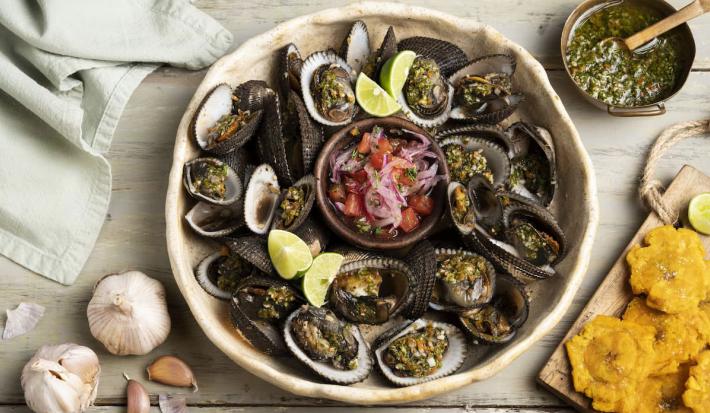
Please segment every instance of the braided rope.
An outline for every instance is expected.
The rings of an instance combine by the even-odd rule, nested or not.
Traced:
[[[651,210],[655,212],[662,221],[667,224],[674,224],[678,219],[678,214],[668,207],[662,199],[662,193],[665,189],[659,180],[654,178],[655,167],[665,151],[677,143],[687,138],[710,133],[710,119],[706,120],[684,122],[673,125],[662,132],[649,152],[640,182],[639,193],[642,200]]]

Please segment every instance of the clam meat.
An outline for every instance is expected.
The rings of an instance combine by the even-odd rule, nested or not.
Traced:
[[[255,269],[251,263],[225,246],[216,252],[207,256],[199,263],[195,273],[196,279],[202,288],[211,295],[219,299],[228,300],[235,291],[238,284],[245,278],[253,274]]]
[[[492,264],[482,256],[465,250],[440,249],[436,250],[437,267],[437,283],[431,305],[432,309],[457,311],[462,309],[480,306],[490,301],[495,285],[496,273]]]
[[[308,57],[303,64],[301,75],[301,86],[305,105],[311,115],[317,122],[329,126],[336,126],[345,125],[353,119],[357,108],[354,90],[352,69],[342,58],[331,52],[316,52]]]
[[[198,158],[184,164],[184,185],[188,192],[194,197],[200,200],[216,205],[229,205],[237,201],[242,196],[242,183],[235,171],[225,163],[215,158]]]
[[[418,55],[414,61],[410,69],[401,94],[398,100],[405,114],[415,123],[423,127],[433,127],[443,124],[447,119],[452,105],[453,89],[442,76],[435,60]]]

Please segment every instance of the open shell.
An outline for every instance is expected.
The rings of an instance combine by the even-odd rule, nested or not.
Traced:
[[[310,307],[305,305],[295,311],[287,318],[283,328],[283,334],[287,347],[295,357],[316,373],[329,381],[340,384],[352,384],[362,381],[369,376],[373,363],[368,345],[361,333],[358,327],[354,324],[347,324],[343,323],[343,328],[349,329],[358,344],[357,358],[358,364],[357,368],[353,370],[341,370],[328,363],[314,360],[309,357],[296,343],[291,331],[292,323],[295,317],[304,312],[309,311]]]
[[[529,311],[529,298],[522,284],[509,276],[498,276],[494,296],[490,303],[481,308],[471,310],[461,314],[458,318],[464,329],[475,341],[487,344],[497,344],[509,342],[514,336],[527,319]]]
[[[198,283],[206,292],[216,298],[223,300],[229,300],[232,295],[233,291],[222,290],[218,285],[217,278],[218,278],[216,266],[223,260],[228,258],[228,254],[233,253],[224,247],[204,258],[198,265],[195,272],[195,276]],[[246,273],[239,275],[239,278],[245,278],[251,276],[254,272],[253,264],[249,262]]]
[[[241,180],[235,171],[225,163],[215,158],[196,158],[184,164],[184,185],[190,195],[197,199],[211,204],[224,206],[233,204],[242,197],[243,188]],[[213,197],[203,193],[195,186],[193,178],[207,167],[226,168],[226,175],[224,183],[225,187],[224,196],[221,198]]]
[[[299,188],[303,191],[304,196],[303,205],[297,217],[288,225],[284,223],[282,206],[288,192],[291,187],[284,189],[280,194],[272,224],[272,229],[279,229],[293,232],[299,228],[306,220],[309,216],[313,207],[315,201],[316,181],[314,175],[306,175],[294,184],[292,187]]]
[[[245,225],[243,212],[245,212],[241,200],[229,206],[220,206],[214,205],[204,202],[199,202],[192,207],[185,216],[185,220],[194,231],[203,236],[210,238],[216,238],[226,236],[236,231]]]
[[[504,147],[490,139],[476,136],[473,137],[464,135],[453,135],[445,138],[438,143],[445,152],[448,145],[461,145],[467,153],[480,150],[487,162],[487,166],[492,173],[492,185],[497,186],[504,184],[510,175],[511,163],[506,151]],[[467,185],[469,181],[461,181]],[[453,175],[451,179],[457,179]],[[452,168],[449,165],[450,173]]]
[[[280,189],[277,177],[272,167],[267,164],[262,164],[255,169],[250,178],[245,196],[244,211],[244,216],[246,224],[251,231],[257,234],[265,234],[269,229],[277,207],[280,194]]]
[[[513,124],[506,130],[506,134],[513,147],[512,158],[514,171],[519,162],[523,162],[532,159],[542,162],[542,178],[547,184],[537,188],[532,188],[523,181],[515,183],[509,182],[508,186],[510,190],[534,200],[544,206],[549,206],[554,197],[557,185],[557,172],[554,145],[550,134],[546,129],[521,121]]]
[[[263,237],[254,235],[248,235],[235,238],[229,238],[226,243],[231,252],[236,254],[243,258],[253,265],[262,272],[266,274],[276,274],[268,252],[267,239]]]
[[[406,82],[403,89],[397,97],[397,100],[401,107],[403,112],[411,121],[420,126],[426,128],[431,128],[442,125],[448,120],[452,107],[453,98],[454,94],[454,90],[446,79],[443,73],[441,73],[441,80],[445,89],[443,92],[446,99],[444,107],[438,112],[430,114],[426,114],[410,106],[405,95],[407,84]],[[417,56],[416,60],[423,57]]]
[[[375,341],[375,348],[374,352],[377,363],[380,370],[389,381],[398,386],[409,386],[433,380],[450,375],[460,368],[465,360],[467,353],[466,341],[463,333],[456,327],[450,324],[439,322],[419,319],[403,328],[397,327],[393,330],[385,333]],[[385,351],[390,344],[397,339],[403,336],[417,331],[426,327],[429,322],[435,327],[445,329],[448,340],[448,347],[442,360],[442,366],[432,375],[425,377],[401,377],[395,374],[392,370],[384,361]]]
[[[350,87],[354,88],[355,77],[353,74],[353,69],[349,66],[345,60],[330,51],[323,51],[313,53],[304,61],[301,73],[301,88],[304,102],[311,116],[319,123],[329,126],[339,126],[348,124],[352,118],[337,122],[325,118],[317,109],[311,89],[311,84],[317,70],[322,66],[326,65],[339,67],[351,75],[350,83]]]
[[[260,108],[245,104],[238,107],[244,111],[249,111],[249,115],[245,123],[229,138],[221,142],[210,145],[208,137],[210,133],[210,129],[224,116],[234,112],[234,100],[249,102],[253,99],[248,93],[241,96],[235,96],[230,85],[223,83],[218,85],[208,93],[199,107],[191,124],[191,133],[198,146],[204,150],[217,154],[226,154],[238,148],[248,141],[255,133],[260,123],[262,115]],[[244,92],[251,92],[251,89],[239,89]]]
[[[294,91],[300,94],[300,79],[303,62],[301,54],[299,50],[295,44],[289,43],[278,52],[279,56],[279,93],[284,101],[291,91]]]
[[[464,235],[470,234],[475,228],[476,224],[476,216],[473,207],[473,201],[469,194],[468,188],[459,182],[451,181],[447,188],[447,192],[448,212],[456,228]]]
[[[331,237],[329,230],[320,222],[319,218],[314,217],[315,213],[306,218],[305,222],[293,232],[306,243],[310,250],[313,257],[315,257],[325,250]]]
[[[455,99],[454,106],[451,113],[451,118],[462,121],[496,124],[502,121],[512,114],[525,97],[521,94],[515,93],[510,90],[493,92],[488,96],[482,99],[480,106],[474,109],[465,106]],[[516,62],[512,56],[501,54],[495,54],[481,57],[474,60],[450,76],[449,81],[457,92],[466,76],[476,76],[481,77],[491,74],[499,74],[507,79],[507,83],[511,83],[510,80],[515,70]]]
[[[415,36],[400,41],[398,45],[398,50],[410,50],[419,55],[434,59],[437,63],[444,77],[448,77],[453,73],[465,65],[468,61],[468,56],[457,46],[447,41],[438,39],[420,36]]]
[[[554,266],[562,260],[566,253],[566,237],[551,213],[545,209],[532,204],[524,205],[517,204],[505,207],[503,218],[507,239],[525,259],[538,266],[549,265]],[[546,244],[535,252],[530,252],[532,256],[526,254],[527,250],[514,230],[521,225],[530,230],[535,236],[547,240]]]
[[[395,316],[410,305],[413,295],[414,274],[408,264],[398,259],[384,257],[376,257],[367,259],[353,261],[342,265],[335,280],[331,286],[329,302],[334,309],[347,320],[355,323],[382,324]],[[339,286],[338,278],[365,268],[384,270],[378,297],[357,297]],[[358,312],[359,304],[371,306],[375,313],[373,318]],[[392,274],[385,271],[391,270]]]
[[[379,80],[379,75],[382,67],[386,61],[395,55],[398,51],[396,36],[393,27],[390,25],[378,50],[371,55],[366,65],[360,70],[372,79]]]
[[[342,43],[339,54],[347,63],[351,67],[354,77],[358,75],[366,64],[371,54],[369,37],[366,24],[363,21],[359,20],[353,24],[349,33]]]
[[[463,291],[459,290],[454,287],[450,286],[438,277],[430,304],[431,309],[442,311],[457,312],[470,308],[479,307],[489,302],[492,297],[496,282],[496,271],[493,265],[485,258],[467,250],[459,249],[437,248],[435,251],[437,263],[437,271],[443,261],[456,255],[461,255],[471,257],[479,257],[484,260],[487,272],[482,278],[479,285],[474,288],[470,286]]]
[[[246,278],[238,285],[235,292],[231,298],[230,307],[230,315],[233,324],[252,345],[267,354],[278,355],[286,355],[287,351],[278,323],[295,309],[304,300],[287,282],[276,278],[256,275]],[[285,316],[274,319],[265,319],[259,316],[259,308],[264,302],[264,293],[271,287],[285,288],[293,293],[294,300],[285,307],[279,309],[278,313],[287,312]]]

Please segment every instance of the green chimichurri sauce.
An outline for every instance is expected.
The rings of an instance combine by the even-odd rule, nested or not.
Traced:
[[[624,45],[608,39],[614,37],[623,39],[651,25],[664,17],[660,12],[633,2],[623,2],[619,4],[607,6],[595,12],[580,24],[574,31],[568,46],[566,56],[571,75],[577,84],[593,97],[609,104],[624,107],[641,106],[655,103],[670,95],[681,74],[683,66],[679,36],[671,32],[660,36],[652,48],[642,53],[629,51]]]

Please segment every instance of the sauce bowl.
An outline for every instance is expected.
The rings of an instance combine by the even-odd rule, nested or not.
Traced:
[[[561,54],[566,72],[578,90],[588,101],[601,110],[606,110],[608,114],[620,117],[654,116],[666,113],[665,102],[677,94],[686,82],[690,72],[695,55],[695,44],[693,36],[687,24],[682,24],[670,32],[680,36],[680,43],[684,46],[681,51],[683,63],[682,71],[671,92],[665,97],[651,104],[639,106],[630,106],[612,105],[592,96],[576,83],[571,73],[567,58],[568,45],[576,28],[590,16],[606,6],[621,3],[620,1],[598,0],[586,0],[577,6],[567,19],[562,32],[561,41]],[[663,0],[622,0],[627,3],[638,4],[656,10],[664,17],[676,12],[675,8]]]

